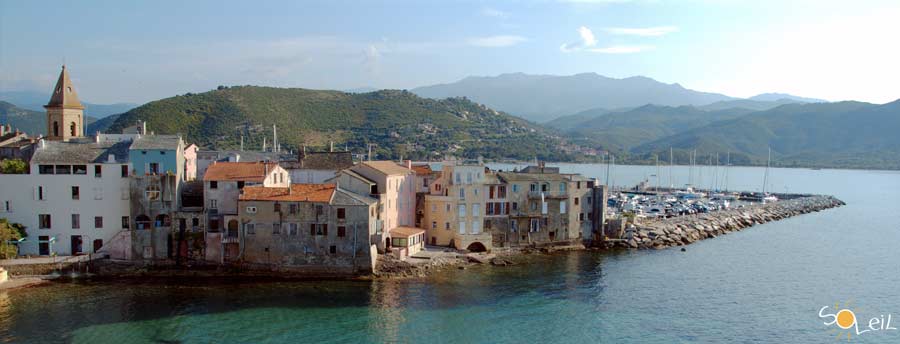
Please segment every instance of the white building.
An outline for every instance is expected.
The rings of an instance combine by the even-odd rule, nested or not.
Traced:
[[[128,162],[128,151],[131,141],[102,141],[90,138],[71,138],[66,142],[45,140],[38,143],[32,160],[30,174],[0,174],[0,217],[25,225],[28,237],[19,247],[19,254],[36,255],[67,255],[91,252],[105,252],[105,248],[118,233],[128,230],[130,224],[129,195],[129,173],[131,166]]]

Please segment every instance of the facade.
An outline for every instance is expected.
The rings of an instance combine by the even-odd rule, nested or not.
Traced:
[[[452,163],[443,164],[441,176],[434,181],[431,185],[429,194],[425,195],[424,206],[424,217],[422,221],[426,228],[426,235],[428,242],[432,245],[449,246],[459,249],[466,249],[472,251],[489,251],[492,247],[492,238],[490,232],[485,232],[483,225],[485,221],[484,211],[485,207],[485,198],[484,191],[488,180],[485,175],[487,170],[482,164]]]
[[[222,261],[238,255],[238,248],[235,234],[240,228],[238,217],[238,199],[245,186],[261,185],[265,187],[288,187],[291,183],[289,173],[276,163],[260,162],[223,162],[211,164],[207,169],[203,179],[203,189],[204,211],[207,217],[206,224],[207,235],[206,246],[206,259],[212,261]]]
[[[225,261],[234,261],[271,269],[315,273],[333,273],[338,272],[351,274],[372,273],[377,259],[375,218],[377,209],[377,201],[369,197],[355,194],[339,188],[333,184],[293,184],[288,187],[268,187],[260,185],[245,187],[239,202],[239,216],[240,230],[236,233],[227,233],[237,241],[237,256],[230,257]]]
[[[413,227],[397,227],[392,230],[390,234],[392,244],[391,245],[391,253],[398,259],[403,260],[414,255],[424,249],[425,241],[425,231],[421,229]]]
[[[377,217],[377,233],[382,236],[381,241],[378,246],[379,250],[387,250],[390,246],[390,231],[394,228],[402,226],[413,227],[415,220],[415,175],[411,169],[400,165],[392,161],[365,161],[341,172],[327,182],[336,184],[343,189],[359,194],[367,195],[378,200]]]
[[[184,148],[184,181],[192,181],[197,179],[197,154],[199,149],[197,145],[191,143],[188,147]]]
[[[38,143],[32,160],[30,174],[12,175],[0,175],[0,216],[27,226],[28,238],[19,246],[19,253],[25,255],[67,255],[94,252],[107,253],[116,258],[125,253],[110,251],[112,241],[131,226],[129,203],[129,173],[131,166],[127,159],[130,142],[100,142],[88,139],[71,139],[67,142],[42,140]]]
[[[66,69],[64,64],[48,104],[44,106],[47,112],[47,134],[46,139],[57,141],[66,141],[84,136],[84,128],[83,113],[84,107],[80,102],[77,93]]]
[[[335,177],[338,171],[353,167],[352,154],[348,151],[307,152],[303,148],[298,154],[296,161],[281,162],[281,166],[290,172],[291,176],[291,180],[295,183],[322,183]]]
[[[202,179],[205,174],[207,168],[211,165],[218,162],[276,162],[293,159],[293,155],[271,152],[235,150],[201,150],[197,149],[197,170],[196,175],[198,179]]]

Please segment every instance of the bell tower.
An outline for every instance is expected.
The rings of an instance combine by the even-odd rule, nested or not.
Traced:
[[[67,141],[72,138],[82,137],[84,130],[83,112],[84,107],[79,101],[78,96],[67,71],[65,65],[63,65],[59,78],[53,91],[49,103],[44,106],[47,112],[47,133],[46,137],[48,140]]]

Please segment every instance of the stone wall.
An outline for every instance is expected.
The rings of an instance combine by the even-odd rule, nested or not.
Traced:
[[[619,247],[633,249],[645,249],[652,248],[659,249],[672,246],[686,245],[702,239],[711,238],[755,225],[799,215],[845,205],[845,203],[831,196],[807,196],[794,199],[778,201],[774,203],[752,205],[747,207],[720,211],[704,214],[646,221],[635,224],[629,224],[622,239],[606,241],[602,244],[607,247]]]

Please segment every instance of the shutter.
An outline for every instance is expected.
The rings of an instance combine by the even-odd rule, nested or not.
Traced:
[[[315,236],[316,234],[316,225],[314,224],[310,224],[310,234],[311,236]]]
[[[326,224],[321,225],[323,226],[323,235],[327,236],[328,234],[328,225]]]

